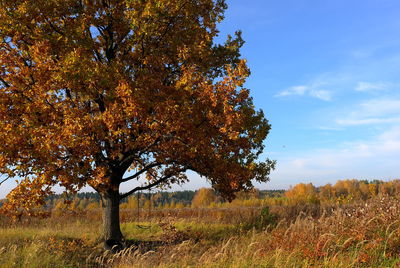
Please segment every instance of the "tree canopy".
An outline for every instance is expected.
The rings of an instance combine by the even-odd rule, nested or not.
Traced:
[[[119,200],[139,190],[188,181],[185,171],[192,170],[207,178],[216,190],[226,198],[233,198],[235,192],[252,187],[252,180],[266,182],[275,162],[268,160],[258,163],[257,158],[263,150],[263,142],[271,128],[261,111],[256,111],[248,90],[243,86],[250,72],[239,51],[243,43],[240,32],[228,37],[225,43],[213,43],[218,34],[217,23],[222,20],[226,5],[223,0],[37,0],[0,0],[0,172],[10,178],[22,178],[15,189],[7,196],[8,202],[4,207],[8,210],[21,206],[28,207],[42,204],[54,185],[60,185],[70,192],[75,192],[87,184],[91,186],[103,196],[111,196]],[[141,185],[125,193],[119,193],[119,185],[130,180],[139,180]]]

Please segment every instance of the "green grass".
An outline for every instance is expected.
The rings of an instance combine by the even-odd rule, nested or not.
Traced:
[[[121,224],[121,230],[123,233],[126,239],[133,239],[143,241],[150,241],[156,239],[157,239],[161,236],[162,232],[162,230],[157,224],[148,222],[129,222]]]

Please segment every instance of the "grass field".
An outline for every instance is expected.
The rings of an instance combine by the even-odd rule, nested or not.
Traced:
[[[122,211],[122,229],[127,241],[127,248],[115,254],[102,250],[100,211],[89,211],[78,213],[58,213],[47,219],[24,219],[17,223],[13,223],[4,218],[0,219],[0,267],[398,267],[400,263],[400,202],[395,198],[382,196],[373,199],[344,206],[305,205],[301,206],[274,206],[267,209],[259,207],[238,207],[226,208],[153,210],[150,215],[141,214],[142,222],[135,222],[135,212],[127,210]]]

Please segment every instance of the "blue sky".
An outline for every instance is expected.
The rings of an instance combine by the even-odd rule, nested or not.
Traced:
[[[347,178],[368,179],[400,179],[400,1],[396,0],[255,0],[249,1],[229,0],[225,19],[219,26],[221,38],[240,29],[246,42],[242,50],[242,56],[247,59],[252,73],[246,85],[251,91],[257,108],[263,109],[272,126],[272,130],[266,141],[266,149],[262,158],[268,157],[277,160],[277,168],[271,175],[271,181],[267,184],[256,186],[263,189],[287,188],[301,182],[309,182],[320,185]],[[204,180],[191,173],[191,182],[172,188],[178,190],[210,186]],[[0,198],[7,192],[11,184],[1,186]]]
[[[221,40],[228,34],[240,29],[246,42],[242,50],[242,56],[247,59],[252,73],[245,86],[250,88],[257,108],[263,109],[272,126],[272,130],[265,143],[266,148],[262,158],[277,159],[277,168],[272,173],[270,183],[255,186],[264,189],[284,189],[301,182],[311,182],[317,186],[343,179],[379,179],[386,180],[400,178],[400,1],[396,0],[278,0],[227,0],[229,6],[224,20],[219,27]],[[181,187],[172,189],[191,189],[209,185],[192,173],[192,181]]]
[[[267,147],[264,155],[278,161],[277,169],[271,174],[271,182],[260,188],[285,188],[300,182],[310,182],[319,185],[345,178],[370,179],[391,179],[400,178],[400,16],[400,2],[395,0],[337,0],[333,1],[309,0],[296,1],[282,0],[276,1],[258,0],[248,1],[230,0],[225,21],[220,25],[221,35],[240,29],[246,42],[241,54],[248,60],[252,73],[246,85],[252,92],[256,106],[263,109],[272,126],[272,130],[266,142]]]

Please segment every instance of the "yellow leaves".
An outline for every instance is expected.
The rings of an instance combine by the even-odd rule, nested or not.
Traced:
[[[6,91],[0,88],[0,134],[7,142],[0,145],[0,151],[5,153],[0,165],[11,167],[21,165],[15,174],[19,175],[34,168],[35,175],[47,174],[34,182],[44,187],[58,182],[72,192],[87,184],[101,191],[117,186],[120,178],[112,173],[119,168],[132,167],[141,168],[153,158],[169,168],[175,175],[166,183],[186,181],[186,177],[178,171],[183,167],[191,168],[210,179],[220,190],[230,197],[232,191],[241,190],[256,175],[264,181],[266,172],[252,165],[262,148],[262,142],[268,133],[269,125],[262,115],[255,112],[248,90],[242,88],[249,73],[245,60],[239,60],[241,41],[239,33],[236,39],[229,39],[224,45],[216,46],[211,42],[217,32],[215,26],[225,7],[224,1],[198,0],[110,1],[108,8],[100,1],[83,1],[83,8],[71,9],[67,2],[25,1],[19,6],[30,20],[19,21],[5,13],[1,13],[0,34],[12,34],[13,41],[24,45],[12,46],[0,51],[0,64],[6,68],[4,79],[13,85]],[[42,194],[38,187],[23,184],[14,192],[15,200],[25,190],[33,193],[32,201]],[[163,171],[154,169],[148,172],[148,180],[152,181]],[[25,66],[21,54],[29,66]],[[10,29],[8,25],[19,25]]]
[[[228,138],[232,140],[237,140],[239,135],[239,132],[237,131],[230,131],[232,132],[228,133]]]
[[[85,5],[87,5],[89,7],[94,7],[96,4],[97,3],[101,1],[95,0],[84,0]]]
[[[189,59],[191,53],[190,52],[190,48],[187,46],[182,46],[178,48],[178,57],[184,61],[188,60],[188,57]],[[193,65],[192,68],[193,70]]]
[[[35,44],[31,50],[32,54],[32,56],[36,59],[40,61],[44,61],[49,58],[49,56],[51,48],[49,42],[46,40],[42,40],[35,42]]]
[[[21,181],[18,186],[7,195],[7,202],[2,206],[1,212],[7,214],[11,216],[19,216],[22,212],[19,208],[23,208],[28,215],[33,215],[44,216],[43,211],[39,209],[44,204],[44,200],[48,195],[52,193],[49,187],[45,186],[40,175],[38,178],[26,178]]]
[[[1,152],[0,154],[0,169],[5,167],[7,164],[7,159]]]
[[[88,180],[87,182],[88,184],[99,192],[101,192],[109,188],[111,184],[111,181],[109,173],[106,167],[102,166],[98,166],[93,172],[93,177]]]
[[[241,59],[234,68],[231,64],[226,66],[227,77],[229,78],[229,82],[232,86],[237,87],[241,87],[245,84],[246,79],[250,74],[250,70],[247,65],[247,61],[245,59]]]
[[[289,198],[290,202],[309,202],[313,203],[318,201],[317,196],[317,191],[313,184],[310,183],[308,184],[301,183],[296,185],[292,188],[285,192],[285,197]]]
[[[28,4],[29,3],[26,2],[22,3],[18,6],[17,11],[17,12],[22,14],[27,13],[28,9]]]
[[[193,207],[206,207],[210,205],[211,203],[216,201],[217,199],[217,197],[215,193],[212,189],[208,188],[200,188],[196,193],[193,198],[192,202],[191,202]]]

